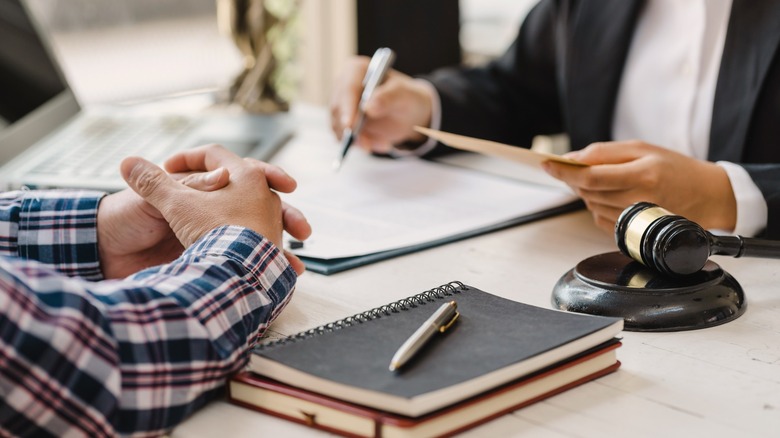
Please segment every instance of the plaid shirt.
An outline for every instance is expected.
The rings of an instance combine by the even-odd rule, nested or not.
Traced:
[[[171,263],[147,269],[122,280],[102,280],[97,247],[96,214],[102,193],[79,191],[24,191],[0,194],[0,436],[72,436],[155,435],[164,434],[219,392],[228,375],[240,369],[248,358],[250,348],[288,302],[297,277],[279,249],[255,232],[231,225],[212,230]]]

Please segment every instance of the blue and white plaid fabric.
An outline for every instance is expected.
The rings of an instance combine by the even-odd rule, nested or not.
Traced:
[[[173,262],[145,270],[123,280],[102,280],[97,244],[96,215],[102,193],[82,191],[23,191],[0,194],[0,436],[153,436],[166,433],[222,389],[228,375],[237,371],[247,362],[250,349],[290,299],[297,277],[280,250],[265,238],[248,229],[228,225],[211,231]]]

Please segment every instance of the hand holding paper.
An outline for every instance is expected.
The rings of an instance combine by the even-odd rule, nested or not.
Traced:
[[[455,134],[445,132],[437,130],[415,126],[414,129],[418,132],[435,139],[453,148],[494,156],[538,167],[542,162],[549,161],[554,161],[577,166],[587,166],[587,164],[555,154],[546,153],[486,140]]]

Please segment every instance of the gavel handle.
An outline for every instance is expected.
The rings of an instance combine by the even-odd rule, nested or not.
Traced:
[[[720,236],[710,235],[710,253],[713,255],[727,255],[737,257],[780,258],[780,241],[752,238],[747,238],[740,236]]]

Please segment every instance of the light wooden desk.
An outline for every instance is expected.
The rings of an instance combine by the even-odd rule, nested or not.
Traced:
[[[462,434],[468,437],[765,437],[780,437],[780,260],[716,258],[717,262],[741,283],[749,300],[746,314],[731,323],[704,330],[670,333],[624,333],[623,345],[617,354],[623,366],[615,373],[500,418]],[[551,290],[559,277],[583,259],[598,253],[614,251],[613,237],[595,228],[587,212],[581,211],[524,225],[329,276],[307,273],[300,278],[293,300],[271,329],[277,332],[290,334],[416,293],[452,280],[459,280],[499,295],[540,306],[549,306]],[[323,436],[327,434],[221,401],[214,401],[174,431],[173,438],[194,437]],[[305,163],[321,159],[331,161],[338,151],[322,143],[332,142],[324,112],[299,111],[303,131],[274,159],[304,185],[318,176]]]

